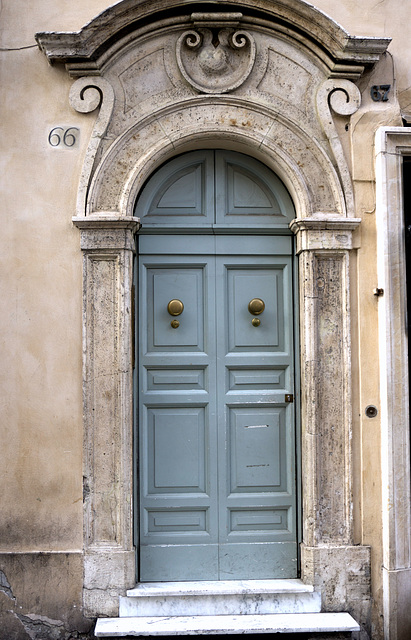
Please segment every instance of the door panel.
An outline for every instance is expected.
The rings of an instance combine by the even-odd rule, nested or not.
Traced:
[[[167,370],[151,368],[146,367],[146,387],[148,391],[205,390],[205,372],[204,368],[196,369],[181,369],[183,368],[174,369],[170,366]]]
[[[168,408],[152,408],[148,410],[147,420],[148,434],[147,442],[148,480],[148,489],[149,495],[171,492],[188,493],[204,493],[206,489],[206,457],[205,412],[204,408]],[[174,455],[169,455],[172,450]]]
[[[153,350],[169,350],[187,348],[198,351],[203,351],[204,345],[204,333],[202,309],[203,305],[204,275],[203,266],[195,269],[188,267],[180,269],[173,265],[171,269],[163,269],[153,268],[148,270],[147,277],[147,296],[153,301],[152,310],[153,315],[151,321],[148,325],[148,345]],[[171,297],[164,303],[170,291],[173,291],[173,297],[177,299],[185,298],[184,312],[179,319],[181,330],[176,332],[168,321],[170,317],[166,307]]]
[[[229,575],[242,579],[247,577],[274,578],[296,576],[297,567],[295,508],[295,475],[294,458],[295,446],[293,405],[285,402],[285,395],[293,386],[293,323],[288,321],[292,316],[292,269],[291,256],[269,256],[262,254],[253,246],[251,255],[247,255],[247,243],[242,239],[232,238],[225,240],[242,251],[236,255],[216,256],[216,280],[217,300],[224,301],[225,309],[220,320],[216,324],[221,355],[217,360],[217,390],[219,414],[219,511],[220,579],[229,579]],[[264,309],[257,317],[250,313],[248,306],[252,298],[261,298],[265,304]],[[254,318],[261,320],[258,326],[251,324]]]
[[[215,342],[210,335],[214,328],[214,293],[207,282],[214,279],[214,260],[206,256],[171,256],[145,255],[143,239],[140,243],[140,366],[140,497],[141,519],[140,544],[141,581],[193,579],[197,570],[213,579],[218,571],[218,517],[216,460],[213,453],[216,449],[216,434],[210,427],[210,415],[215,415]],[[184,310],[178,317],[171,316],[167,310],[168,302],[176,298],[183,302]],[[178,318],[180,324],[177,329],[172,328],[171,321]]]
[[[287,191],[282,183],[269,169],[253,158],[229,151],[218,151],[215,158],[216,166],[216,226],[222,226],[237,225],[241,227],[267,228],[274,225],[279,229],[287,230],[288,224],[293,216],[293,208]]]
[[[280,416],[278,410],[254,408],[250,409],[240,409],[231,408],[229,414],[230,438],[229,442],[230,456],[230,495],[237,492],[246,493],[279,490],[281,485],[281,457],[280,434]],[[249,502],[253,503],[253,497],[248,496]]]
[[[233,391],[260,391],[274,389],[285,392],[286,385],[285,380],[287,368],[283,367],[271,367],[263,366],[259,369],[255,368],[236,369],[232,367],[227,367],[229,378],[229,387],[228,392]]]
[[[159,169],[150,182],[149,187],[143,190],[138,203],[138,214],[143,220],[143,226],[149,225],[152,227],[183,226],[187,224],[202,226],[212,226],[214,219],[214,151],[197,151],[181,156],[174,160],[171,167],[167,165]]]
[[[245,351],[265,351],[273,350],[279,346],[279,339],[277,293],[278,286],[277,275],[269,270],[258,268],[250,266],[239,268],[234,267],[228,268],[227,279],[228,324],[227,328],[229,341],[228,350],[232,352]],[[252,325],[253,316],[248,309],[249,302],[255,298],[259,298],[265,302],[265,308],[260,317],[256,318],[260,323],[258,329]]]

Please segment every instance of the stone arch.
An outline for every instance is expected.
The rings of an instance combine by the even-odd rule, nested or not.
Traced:
[[[197,105],[175,105],[174,109],[178,114],[178,130],[171,129],[164,134],[157,124],[174,110],[168,108],[166,114],[158,113],[144,122],[132,126],[115,141],[101,161],[93,177],[87,198],[87,215],[116,211],[119,216],[130,216],[139,189],[153,169],[177,154],[201,146],[220,146],[245,151],[268,165],[284,182],[293,197],[298,217],[311,217],[319,214],[347,216],[343,191],[333,164],[318,144],[310,140],[304,131],[269,113],[261,115],[255,107],[236,100],[226,99],[223,106],[214,98]],[[213,122],[206,122],[211,110],[213,114]],[[267,133],[260,133],[263,125]]]

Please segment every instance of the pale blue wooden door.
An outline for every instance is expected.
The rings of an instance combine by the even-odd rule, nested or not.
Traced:
[[[214,233],[178,234],[147,233],[139,237],[139,367],[140,581],[288,578],[297,576],[295,449],[294,405],[286,401],[286,395],[294,393],[293,350],[292,237],[280,235],[259,235],[258,223],[253,236],[240,234],[246,208],[250,217],[253,195],[259,216],[272,216],[273,198],[266,183],[262,193],[260,175],[253,190],[249,166],[235,168],[235,154],[206,152],[206,187],[192,171],[195,187],[190,195],[188,179],[183,180],[184,192],[180,197],[186,209],[197,199],[195,217],[207,199],[202,224],[213,224]],[[174,181],[165,172],[151,193],[162,192],[155,209],[169,209],[177,225],[179,188],[175,184],[182,179],[181,171]],[[223,214],[222,202],[226,202],[226,214],[235,216],[236,235],[221,234]],[[182,303],[175,316],[168,303],[173,300]],[[238,183],[232,190],[232,175]],[[249,304],[257,299],[257,310]],[[203,184],[203,193],[194,193]],[[202,152],[196,152],[197,165]]]

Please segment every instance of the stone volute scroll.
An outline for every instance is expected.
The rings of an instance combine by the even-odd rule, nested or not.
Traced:
[[[114,102],[114,92],[110,83],[102,77],[90,77],[86,76],[76,80],[71,87],[69,97],[70,104],[72,108],[81,113],[89,113],[100,107],[100,109],[87,150],[80,179],[76,207],[76,216],[79,217],[86,215],[86,208],[87,194],[95,158],[102,137],[105,133],[112,114]]]
[[[346,208],[346,215],[350,217],[354,216],[354,198],[351,177],[349,169],[344,153],[340,138],[335,126],[332,115],[332,111],[339,115],[346,116],[353,115],[359,108],[361,104],[361,94],[357,86],[350,81],[345,79],[327,79],[319,88],[317,95],[317,110],[322,127],[328,139],[338,168],[339,176],[344,193]]]
[[[186,31],[177,39],[176,52],[177,62],[181,73],[188,83],[200,92],[209,94],[226,93],[235,89],[242,85],[250,75],[255,61],[256,49],[254,38],[246,31],[238,29],[242,14],[238,13],[217,14],[209,13],[205,14],[193,13],[191,17],[194,29]]]

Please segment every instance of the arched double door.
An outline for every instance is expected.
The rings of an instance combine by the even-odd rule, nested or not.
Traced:
[[[166,581],[289,578],[297,576],[296,450],[294,389],[294,346],[293,239],[287,227],[294,215],[292,202],[284,186],[268,168],[248,156],[222,150],[202,150],[179,156],[161,167],[148,182],[137,203],[135,214],[141,218],[142,228],[138,238],[139,299],[137,308],[138,328],[138,440],[139,580],[143,581]]]

